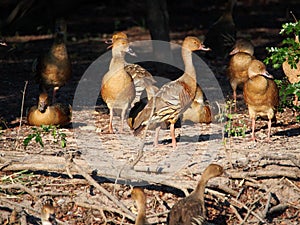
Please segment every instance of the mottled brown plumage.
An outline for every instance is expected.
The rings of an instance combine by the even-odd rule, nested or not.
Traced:
[[[55,209],[53,205],[53,201],[50,199],[48,199],[42,207],[41,212],[41,217],[42,225],[56,225],[57,223],[55,217]]]
[[[33,66],[33,69],[36,73],[36,79],[40,86],[40,92],[47,92],[51,88],[53,88],[52,102],[55,102],[56,93],[60,87],[65,86],[66,82],[70,80],[72,73],[72,67],[71,62],[69,58],[65,41],[65,33],[60,30],[56,32],[54,41],[49,51],[37,59]],[[59,29],[59,27],[56,28]]]
[[[196,123],[205,123],[207,124],[212,122],[212,116],[210,108],[207,102],[203,92],[200,86],[198,84],[197,86],[195,98],[189,108],[183,113],[182,117],[182,121],[190,121]]]
[[[137,134],[148,122],[150,119],[150,123],[157,124],[157,128],[154,143],[156,147],[158,144],[158,135],[161,123],[164,122],[170,123],[170,130],[172,141],[172,145],[174,149],[176,147],[175,130],[175,124],[179,117],[190,105],[195,98],[196,88],[196,72],[192,60],[192,51],[199,50],[207,50],[198,38],[189,36],[185,38],[182,47],[182,55],[185,66],[185,71],[183,75],[176,80],[171,82],[167,83],[161,87],[155,96],[155,98],[151,98],[143,110],[138,115],[134,121],[133,128]],[[151,113],[153,105],[153,99],[155,99],[155,106],[153,116],[150,118]]]
[[[135,97],[135,88],[132,77],[124,70],[125,62],[125,54],[128,53],[133,54],[133,53],[129,46],[127,39],[119,39],[113,42],[112,49],[112,58],[110,64],[109,70],[103,77],[101,87],[101,95],[103,99],[106,103],[110,111],[109,132],[113,134],[113,128],[112,124],[114,109],[121,109],[121,121],[120,132],[123,132],[123,126],[125,115],[129,106],[130,106]]]
[[[138,210],[135,222],[135,225],[145,225],[146,223],[146,196],[143,189],[139,187],[134,187],[132,191],[131,192],[131,196],[133,200],[135,200],[136,205]]]
[[[279,103],[279,96],[278,89],[276,83],[272,80],[273,76],[268,73],[265,66],[261,61],[257,60],[253,60],[250,65],[248,71],[249,77],[248,81],[244,84],[244,97],[245,101],[248,106],[249,114],[250,118],[252,121],[252,139],[255,140],[255,134],[254,136],[255,128],[255,121],[257,116],[267,116],[268,120],[269,120],[268,125],[268,133],[267,140],[270,140],[271,125],[271,121],[275,116],[277,107]]]
[[[204,224],[206,216],[206,212],[204,200],[204,195],[205,187],[209,179],[223,175],[224,170],[220,165],[214,164],[210,164],[204,171],[199,181],[195,190],[188,196],[178,201],[172,208],[169,214],[168,219],[168,225],[181,225]]]
[[[127,122],[130,128],[133,129],[134,120],[138,115],[144,108],[147,104],[150,99],[157,93],[159,89],[156,86],[152,85],[147,85],[144,92],[143,91],[141,95],[139,101],[134,103],[134,105],[130,110],[127,120]],[[145,96],[145,90],[147,94],[146,95],[148,96]]]
[[[235,111],[237,110],[236,105],[236,100],[237,96],[236,91],[238,86],[245,83],[248,79],[248,69],[250,64],[253,59],[255,59],[253,55],[254,51],[254,47],[250,41],[243,39],[239,39],[236,43],[233,50],[231,51],[230,55],[233,55],[230,60],[227,72],[227,75],[230,81],[230,84],[232,88],[233,92],[233,96],[235,107]]]
[[[38,104],[39,105],[31,107],[28,113],[27,117],[27,121],[29,125],[37,126],[46,125],[57,125],[64,126],[70,123],[72,114],[72,110],[71,106],[64,105],[60,103],[55,103],[51,105],[49,105],[49,101],[48,94],[44,92],[39,95],[39,99]]]
[[[211,51],[207,53],[209,56],[214,58],[218,57],[223,58],[227,57],[231,49],[234,44],[236,37],[236,30],[235,25],[232,14],[233,14],[233,9],[236,3],[236,0],[228,0],[225,10],[221,17],[210,27],[206,35],[205,36],[204,44],[212,49],[211,50]]]

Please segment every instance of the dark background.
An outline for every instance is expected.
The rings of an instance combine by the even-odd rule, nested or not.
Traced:
[[[93,61],[106,51],[107,45],[103,43],[114,31],[124,31],[128,34],[130,41],[150,39],[147,21],[147,8],[146,1],[104,1],[88,0],[70,1],[54,0],[50,1],[42,0],[1,0],[0,5],[0,37],[8,43],[7,47],[0,46],[0,108],[1,121],[7,126],[14,126],[20,117],[20,111],[22,100],[22,93],[25,81],[28,80],[28,86],[25,95],[24,110],[23,115],[25,116],[28,109],[37,102],[38,86],[34,81],[31,69],[33,60],[40,54],[48,50],[52,42],[51,37],[43,38],[39,35],[52,34],[55,19],[64,17],[68,26],[68,51],[72,60],[73,68],[72,80],[58,91],[58,101],[71,104],[77,84],[84,72]],[[251,40],[255,46],[255,56],[262,61],[267,55],[265,48],[269,46],[277,46],[283,38],[278,34],[283,23],[288,22],[295,22],[289,11],[293,11],[296,17],[300,17],[300,1],[292,0],[283,1],[275,0],[238,0],[233,12],[233,16],[237,31],[237,37],[245,37]],[[223,13],[227,2],[226,0],[213,0],[209,1],[199,0],[171,0],[166,2],[169,18],[170,40],[175,41],[180,41],[187,35],[195,35],[203,38],[210,27]],[[224,96],[232,94],[225,75],[226,61],[218,62],[207,60],[224,90]],[[281,77],[282,71],[273,71],[269,68],[277,77]],[[23,37],[30,34],[28,38]]]

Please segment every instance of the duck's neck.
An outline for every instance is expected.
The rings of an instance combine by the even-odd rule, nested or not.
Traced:
[[[224,12],[222,17],[221,18],[223,17],[223,19],[231,21],[233,21],[233,16],[232,16],[234,5],[235,7],[236,0],[229,0],[227,4]]]
[[[192,52],[189,50],[185,48],[182,48],[182,56],[185,67],[185,71],[184,74],[178,79],[188,84],[192,95],[195,95],[196,91],[196,73],[195,68],[193,64],[192,57]]]
[[[146,210],[146,202],[142,201],[144,202],[137,202],[138,213],[136,218],[135,225],[143,225],[145,224]]]
[[[54,56],[56,58],[59,60],[64,60],[68,59],[67,49],[65,44],[63,43],[61,44],[54,45],[51,49],[51,52]]]
[[[209,180],[205,179],[201,178],[197,185],[195,190],[194,190],[192,194],[195,196],[193,197],[199,200],[199,201],[204,202],[204,194],[206,185],[208,181]]]
[[[112,51],[112,58],[110,63],[109,70],[120,70],[118,69],[124,68],[126,62],[125,61],[125,55],[124,53],[116,52]]]
[[[263,92],[267,89],[268,85],[268,79],[261,75],[256,75],[258,76],[251,77],[250,80],[250,84],[252,88],[252,91],[255,92],[259,93]]]

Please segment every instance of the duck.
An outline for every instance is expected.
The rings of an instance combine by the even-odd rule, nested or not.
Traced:
[[[197,86],[195,97],[190,107],[184,112],[182,116],[181,121],[189,121],[195,123],[204,123],[208,124],[212,122],[212,115],[211,110],[209,104],[208,104],[204,93],[202,89],[198,83]]]
[[[54,40],[52,45],[49,51],[35,60],[33,64],[33,72],[35,72],[35,79],[39,84],[40,92],[47,92],[51,88],[53,88],[52,103],[56,102],[56,94],[58,90],[68,82],[71,78],[72,72],[72,68],[71,61],[68,55],[67,48],[65,41],[65,32],[64,30],[67,25],[63,24],[57,23],[56,28],[56,32],[54,36]]]
[[[138,64],[127,63],[125,60],[125,66],[124,68],[127,73],[131,76],[134,82],[136,88],[139,87],[143,90],[144,89],[145,89],[147,94],[147,98],[149,99],[155,94],[153,91],[158,88],[155,87],[156,80],[153,77],[151,73],[144,68]],[[115,42],[116,40],[121,39],[127,39],[128,41],[128,37],[126,33],[122,32],[117,32],[115,33],[114,33],[111,39],[107,40],[106,41],[107,44],[111,44]]]
[[[172,145],[175,149],[177,145],[175,135],[175,124],[178,119],[182,114],[191,104],[195,97],[197,85],[196,80],[196,73],[195,68],[192,61],[192,51],[200,50],[207,51],[210,49],[206,48],[198,38],[193,36],[187,36],[184,40],[182,46],[182,56],[185,67],[184,73],[177,79],[173,81],[167,83],[162,86],[155,95],[154,97],[149,100],[147,104],[144,108],[138,115],[135,119],[133,126],[134,134],[137,135],[146,125],[148,121],[152,124],[157,124],[154,141],[154,146],[157,147],[158,145],[158,139],[159,131],[161,127],[161,123],[170,123],[170,132],[172,140]],[[152,113],[153,102],[155,102],[154,110],[153,114],[151,118],[150,117]]]
[[[290,64],[289,64],[287,60],[283,62],[282,67],[283,70],[290,83],[293,84],[300,82],[300,61],[296,64],[296,68],[292,68]],[[296,106],[298,106],[298,98],[297,94],[295,94],[293,104]],[[299,44],[299,37],[297,34],[295,37],[295,42]]]
[[[130,110],[127,120],[127,123],[130,128],[133,129],[133,126],[135,118],[140,114],[147,104],[150,99],[155,96],[156,93],[158,92],[159,88],[152,84],[150,84],[145,87],[145,91],[143,91],[140,97],[140,100],[134,103],[134,105]]]
[[[216,177],[220,176],[225,172],[222,166],[217,164],[211,163],[213,164],[208,165],[204,171],[194,191],[188,196],[182,199],[175,203],[170,212],[167,219],[169,225],[197,225],[206,224],[206,211],[204,199],[204,193],[206,185],[210,179]]]
[[[255,59],[254,54],[254,48],[253,44],[249,41],[245,39],[238,39],[235,44],[233,49],[229,54],[233,56],[230,59],[229,64],[227,70],[227,75],[229,79],[231,87],[233,91],[234,109],[236,113],[237,110],[237,96],[236,92],[238,86],[244,84],[248,79],[248,69],[250,64],[253,59]]]
[[[223,59],[227,57],[231,49],[234,44],[236,37],[236,31],[235,24],[233,18],[233,9],[236,3],[236,0],[228,0],[226,7],[223,14],[222,15],[209,29],[205,36],[204,45],[212,49],[208,52],[208,56],[211,58],[221,58]]]
[[[51,125],[56,125],[65,126],[69,124],[71,120],[72,114],[72,108],[69,104],[68,106],[60,103],[55,103],[51,105],[49,105],[49,100],[47,92],[42,92],[39,96],[38,104],[36,106],[32,106],[29,111],[27,116],[27,120],[28,124],[32,126]]]
[[[244,99],[248,107],[249,116],[252,121],[252,132],[251,137],[254,142],[255,138],[255,121],[257,116],[267,116],[268,120],[268,128],[267,141],[270,141],[271,125],[271,121],[274,117],[276,120],[276,110],[279,103],[279,93],[278,88],[276,84],[273,79],[273,75],[269,74],[264,63],[258,60],[253,60],[249,66],[248,70],[248,74],[249,78],[244,85],[243,94],[244,92]]]
[[[48,199],[42,207],[41,212],[41,217],[42,225],[57,225],[57,222],[55,218],[55,209],[53,205],[53,201],[50,199]]]
[[[145,225],[146,223],[146,196],[144,190],[140,187],[134,187],[131,192],[131,198],[135,201],[137,208],[138,211],[137,214],[135,221],[135,225]]]
[[[130,47],[127,39],[118,39],[112,43],[112,58],[110,63],[109,70],[103,77],[102,80],[100,93],[104,101],[107,105],[109,109],[110,113],[109,126],[109,133],[114,133],[112,124],[114,109],[121,109],[121,118],[120,133],[124,132],[123,131],[125,114],[126,114],[127,110],[133,101],[136,94],[135,90],[135,86],[132,77],[124,70],[125,62],[125,53],[128,53],[132,55],[136,55],[135,54]]]

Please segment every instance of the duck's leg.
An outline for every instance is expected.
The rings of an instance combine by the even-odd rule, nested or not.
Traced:
[[[56,94],[59,89],[59,87],[54,87],[53,89],[52,102],[53,103],[57,102],[56,101]]]
[[[252,133],[251,137],[252,141],[255,141],[255,118],[252,118]]]
[[[176,148],[177,145],[175,135],[175,125],[176,124],[172,123],[170,125],[170,132],[172,140],[172,144],[173,148]]]
[[[154,146],[154,147],[158,147],[158,144],[159,132],[161,128],[161,126],[158,126],[155,131]]]
[[[118,132],[123,133],[124,123],[125,116],[127,109],[127,105],[126,107],[122,109],[121,116],[121,122],[120,131]]]
[[[237,112],[237,98],[236,89],[234,89],[233,92],[234,106],[234,111]]]
[[[271,119],[269,119],[268,124],[268,133],[267,136],[268,134],[267,139],[266,141],[269,142],[270,141],[271,127]]]
[[[113,130],[112,122],[113,118],[113,108],[111,108],[110,111],[109,126],[109,133],[114,133]]]

